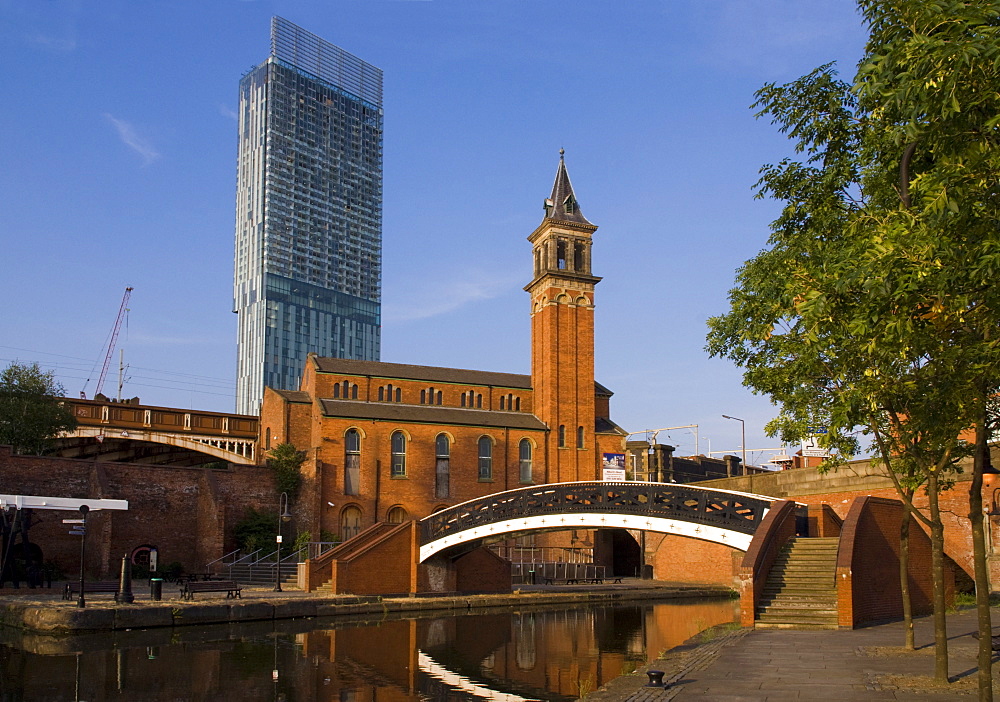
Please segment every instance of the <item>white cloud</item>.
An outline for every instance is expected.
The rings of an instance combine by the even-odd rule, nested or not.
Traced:
[[[116,130],[121,141],[127,146],[137,153],[143,160],[144,165],[148,165],[160,157],[160,153],[155,148],[149,141],[139,135],[133,125],[126,121],[119,119],[108,113],[105,113],[105,117],[109,120]]]
[[[515,279],[511,277],[497,277],[481,271],[466,279],[448,279],[447,275],[440,277],[444,281],[439,285],[429,286],[422,283],[414,295],[414,289],[402,284],[397,289],[398,295],[407,295],[402,299],[393,299],[393,290],[386,291],[388,299],[383,302],[382,313],[382,323],[404,322],[425,319],[448,313],[469,304],[494,298],[511,290],[513,286],[519,288]]]
[[[218,108],[219,112],[222,116],[227,117],[233,120],[238,122],[239,118],[238,113],[227,105],[223,104],[219,104]]]

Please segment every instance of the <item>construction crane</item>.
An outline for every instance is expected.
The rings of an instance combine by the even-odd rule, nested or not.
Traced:
[[[109,367],[123,321],[127,312],[127,304],[133,289],[132,287],[126,287],[117,317],[113,327],[102,369],[96,387],[95,396],[101,392]]]

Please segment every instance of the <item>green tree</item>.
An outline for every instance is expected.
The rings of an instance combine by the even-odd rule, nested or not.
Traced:
[[[293,502],[297,496],[302,480],[301,467],[305,459],[305,452],[298,450],[292,443],[280,443],[268,453],[268,466],[274,471],[276,492],[280,493],[285,492]]]
[[[72,413],[60,400],[64,393],[63,387],[55,381],[53,372],[41,370],[37,363],[25,364],[14,362],[0,373],[0,444],[10,444],[16,454],[42,454],[61,433],[74,430],[78,424]]]
[[[948,680],[943,577],[943,530],[937,496],[954,478],[955,464],[972,449],[958,438],[963,429],[976,428],[970,512],[973,527],[981,635],[980,699],[991,699],[987,584],[980,487],[991,421],[990,400],[1000,387],[1000,350],[995,339],[1000,312],[995,282],[1000,271],[1000,238],[997,179],[1000,168],[997,124],[1000,119],[1000,45],[997,34],[1000,3],[953,0],[862,0],[858,3],[871,34],[853,83],[841,82],[830,64],[784,86],[765,85],[755,106],[793,140],[802,160],[790,158],[762,168],[758,196],[783,200],[784,209],[773,225],[768,248],[740,269],[728,314],[710,320],[709,352],[728,357],[745,368],[744,383],[779,403],[780,415],[768,428],[788,440],[802,436],[819,423],[830,428],[824,441],[843,458],[858,452],[863,436],[895,482],[909,514],[927,524],[933,545],[936,655],[935,676]],[[918,488],[928,493],[928,514],[916,511],[910,498]]]
[[[261,548],[265,548],[274,543],[276,532],[276,526],[278,518],[276,513],[260,512],[253,508],[249,508],[243,518],[233,527],[233,534],[239,548],[246,553],[251,553]]]

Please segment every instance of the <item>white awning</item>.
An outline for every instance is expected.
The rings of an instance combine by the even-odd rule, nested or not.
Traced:
[[[73,498],[0,494],[0,508],[6,508],[11,505],[18,509],[24,508],[54,510],[78,511],[81,506],[86,505],[91,511],[102,510],[128,510],[128,501],[117,499]]]

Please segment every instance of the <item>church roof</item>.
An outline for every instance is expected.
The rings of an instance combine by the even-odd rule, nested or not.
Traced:
[[[524,389],[531,389],[531,379],[528,375],[405,364],[371,361],[366,361],[313,356],[317,371],[346,375],[367,376],[380,378],[413,380]]]
[[[311,402],[312,398],[308,392],[300,391],[283,390],[275,388],[269,388],[289,402],[294,403],[303,403],[307,404]]]
[[[518,412],[506,412],[442,406],[416,405],[383,402],[379,403],[351,400],[323,399],[319,401],[325,416],[377,420],[401,421],[426,424],[459,425],[524,429],[545,431],[548,427],[533,414]]]
[[[551,195],[545,202],[544,207],[546,213],[544,219],[551,219],[578,223],[593,226],[582,214],[568,175],[564,158],[564,150],[560,148],[560,159]]]

